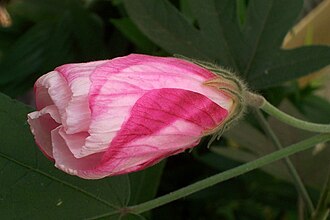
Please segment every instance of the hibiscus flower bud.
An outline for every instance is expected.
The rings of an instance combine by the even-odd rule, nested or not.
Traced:
[[[229,124],[242,114],[244,103],[244,86],[230,72],[206,63],[198,61],[189,61],[177,58],[168,58],[134,54],[109,60],[84,63],[63,65],[40,77],[35,83],[36,105],[37,111],[28,114],[28,121],[37,144],[45,155],[55,162],[55,166],[67,173],[88,179],[95,179],[137,171],[150,166],[169,156],[179,153],[197,145],[202,137],[211,134],[215,137],[219,136]]]

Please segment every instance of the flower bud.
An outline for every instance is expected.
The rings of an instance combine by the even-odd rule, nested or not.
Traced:
[[[244,101],[241,95],[244,91],[244,87],[230,72],[199,61],[189,61],[177,58],[169,58],[132,54],[127,56],[108,60],[85,63],[63,65],[40,77],[35,84],[36,102],[37,111],[28,114],[28,121],[37,144],[44,154],[55,162],[55,166],[67,173],[88,179],[95,179],[137,171],[148,167],[167,157],[191,148],[197,145],[203,136],[213,134],[217,137],[233,121],[243,112]]]

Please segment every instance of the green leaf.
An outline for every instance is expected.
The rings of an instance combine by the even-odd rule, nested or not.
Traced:
[[[18,80],[22,80],[38,68],[43,63],[44,59],[43,54],[44,50],[43,46],[48,43],[48,39],[51,33],[51,26],[49,22],[42,22],[32,28],[17,40],[9,52],[5,55],[0,64],[0,70],[2,74],[0,76],[0,87],[12,81]]]
[[[103,28],[102,23],[98,17],[92,13],[88,12],[78,1],[65,1],[58,5],[57,1],[47,0],[48,3],[58,7],[63,7],[60,12],[53,16],[37,17],[42,20],[36,20],[37,23],[26,31],[8,48],[1,54],[0,71],[0,91],[14,97],[25,91],[28,88],[32,86],[34,80],[40,75],[52,70],[57,66],[71,62],[80,62],[101,59],[106,57],[106,52],[103,36]],[[27,14],[37,12],[43,14],[48,6],[42,3],[37,6],[31,3],[37,4],[41,0],[30,0],[23,2],[18,2],[16,8],[15,2],[12,9],[16,14],[25,8]]]
[[[137,214],[127,213],[125,214],[118,214],[103,216],[97,216],[94,218],[88,218],[88,220],[147,220],[142,216]]]
[[[174,6],[167,1],[143,0],[141,1],[124,1],[127,10],[130,16],[140,29],[144,33],[153,41],[171,53],[176,53],[184,55],[188,55],[194,57],[206,58],[213,56],[209,50],[205,50],[204,48],[209,45],[206,40],[202,40],[202,37],[197,29],[196,29],[176,10]],[[202,48],[201,44],[206,45]]]
[[[155,45],[146,37],[141,32],[131,20],[132,19],[126,18],[122,18],[118,19],[112,19],[110,20],[113,25],[128,39],[141,49],[142,49],[143,52],[151,52],[155,49]]]
[[[61,16],[71,10],[73,5],[80,8],[82,7],[80,2],[76,0],[63,0],[59,1],[55,0],[26,0],[24,1],[20,1],[9,4],[9,12],[12,14],[18,15],[34,22],[39,22],[43,20],[57,19],[57,17]]]
[[[135,214],[129,214],[124,216],[120,219],[123,220],[145,220],[147,219],[143,217],[143,216]]]
[[[53,69],[57,66],[67,62],[72,61],[74,56],[72,42],[69,27],[68,27],[66,18],[64,15],[61,19],[54,21],[46,21],[38,23],[31,28],[14,43],[4,56],[0,64],[0,70],[2,74],[0,76],[0,90],[12,96],[19,94],[32,86],[33,82],[37,76],[49,71]]]
[[[263,57],[267,60],[269,56],[271,56],[278,51],[282,43],[284,37],[290,28],[291,28],[300,12],[302,7],[303,1],[299,0],[293,0],[289,1],[281,0],[268,0],[264,1],[260,0],[255,0],[250,2],[248,6],[246,22],[243,28],[242,32],[247,43],[246,48],[243,53],[247,58],[245,61],[243,73],[245,75],[249,73],[249,76],[253,76],[259,73],[252,70],[258,65],[264,63],[262,62],[253,63]]]
[[[140,216],[130,215],[122,217],[120,208],[125,208],[128,204],[132,205],[152,199],[155,195],[158,187],[164,165],[164,161],[148,169],[128,175],[124,175],[116,177],[105,178],[101,180],[84,180],[77,177],[68,175],[56,169],[51,161],[47,160],[35,144],[27,123],[27,114],[33,110],[32,108],[22,104],[0,93],[0,138],[1,142],[0,149],[0,213],[4,219],[19,218],[28,218],[32,219],[39,218],[51,218],[73,219],[92,218],[110,212],[114,213],[113,218],[128,219],[144,219]]]
[[[245,19],[240,18],[241,14],[237,16],[237,10],[241,11],[242,3],[236,6],[237,1],[229,0],[188,0],[195,22],[190,22],[182,13],[166,0],[142,0],[136,1],[124,0],[125,6],[130,17],[147,37],[170,53],[183,55],[189,57],[203,59],[220,64],[234,70],[248,82],[249,87],[256,89],[264,89],[307,74],[330,64],[330,46],[311,46],[288,50],[280,49],[284,37],[296,21],[302,7],[302,0],[250,0],[245,11],[246,15]]]
[[[162,174],[162,170],[164,169],[165,161],[163,161],[158,164],[147,169],[136,173],[129,174],[130,179],[131,183],[131,191],[130,204],[137,204],[148,201],[149,200],[155,197],[160,181]]]
[[[61,33],[65,35],[70,35],[71,44],[69,47],[72,51],[76,50],[76,54],[82,61],[86,61],[104,58],[106,56],[105,51],[105,46],[103,40],[103,25],[100,18],[83,7],[82,2],[77,0],[64,0],[60,1],[54,0],[28,0],[15,3],[11,6],[13,13],[18,14],[21,16],[38,23],[42,21],[61,21],[65,16],[66,21],[63,29]],[[66,45],[59,45],[59,48],[65,48]],[[56,36],[60,38],[62,36]]]
[[[248,82],[252,83],[254,87],[261,89],[266,88],[277,85],[291,79],[295,79],[313,72],[321,68],[330,64],[330,46],[305,46],[299,48],[288,50],[282,50],[275,52],[272,55],[265,51],[259,52],[259,63],[252,66],[250,73],[248,76]]]
[[[130,183],[127,175],[96,180],[85,180],[65,174],[54,167],[52,162],[45,158],[35,144],[26,121],[26,114],[32,111],[31,108],[11,99],[4,95],[0,94],[0,138],[1,142],[0,149],[0,211],[2,219],[84,219],[99,215],[106,212],[116,211],[122,207],[126,207],[130,198]]]
[[[71,6],[71,12],[70,10],[71,15],[70,28],[74,41],[75,46],[77,46],[76,54],[77,58],[81,61],[88,61],[107,58],[107,54],[105,45],[104,41],[103,24],[101,20],[98,16],[94,14],[89,12],[83,8],[77,3]]]
[[[1,62],[1,57],[3,53],[5,53],[6,49],[7,51],[8,49],[13,43],[15,41],[17,37],[10,33],[7,33],[0,28],[0,60]]]

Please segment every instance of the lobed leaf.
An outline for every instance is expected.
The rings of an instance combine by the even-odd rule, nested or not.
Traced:
[[[246,80],[249,86],[254,89],[265,89],[299,77],[330,64],[330,46],[312,46],[286,50],[280,49],[284,37],[294,24],[301,10],[303,1],[299,0],[288,1],[284,0],[250,0],[247,8],[245,20],[239,17],[236,12],[243,7],[232,0],[186,0],[191,8],[192,15],[195,20],[191,22],[177,9],[166,0],[142,0],[138,1],[124,0],[125,6],[130,17],[147,37],[167,51],[174,54],[181,54],[185,56],[207,60],[234,70]]]
[[[97,181],[85,180],[65,174],[59,171],[53,166],[52,162],[48,161],[35,145],[26,122],[26,114],[32,110],[32,109],[9,98],[4,95],[0,95],[0,138],[1,142],[0,151],[0,211],[3,219],[34,219],[38,218],[61,219],[80,219],[89,217],[127,206],[130,196],[130,185],[128,175],[102,179]]]
[[[155,195],[163,167],[163,163],[149,169],[133,174],[107,178],[99,180],[86,180],[73,176],[68,175],[56,169],[51,161],[47,160],[35,144],[26,120],[26,115],[33,110],[33,109],[0,93],[0,180],[0,210],[2,218],[7,219],[47,219],[79,219],[92,218],[106,213],[113,212],[115,220],[116,213],[123,219],[144,219],[139,216],[128,216],[124,218],[118,213],[129,204],[134,204],[148,200],[154,197]]]

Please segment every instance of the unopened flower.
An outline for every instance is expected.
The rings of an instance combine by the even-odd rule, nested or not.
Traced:
[[[67,173],[88,179],[96,179],[108,176],[123,174],[143,169],[152,165],[167,157],[181,152],[197,145],[202,137],[211,134],[217,137],[242,111],[242,85],[228,72],[204,63],[192,62],[177,58],[168,58],[134,54],[109,60],[84,63],[63,65],[39,78],[35,84],[36,102],[37,111],[28,114],[28,121],[37,144],[45,155],[55,162],[55,166]]]

